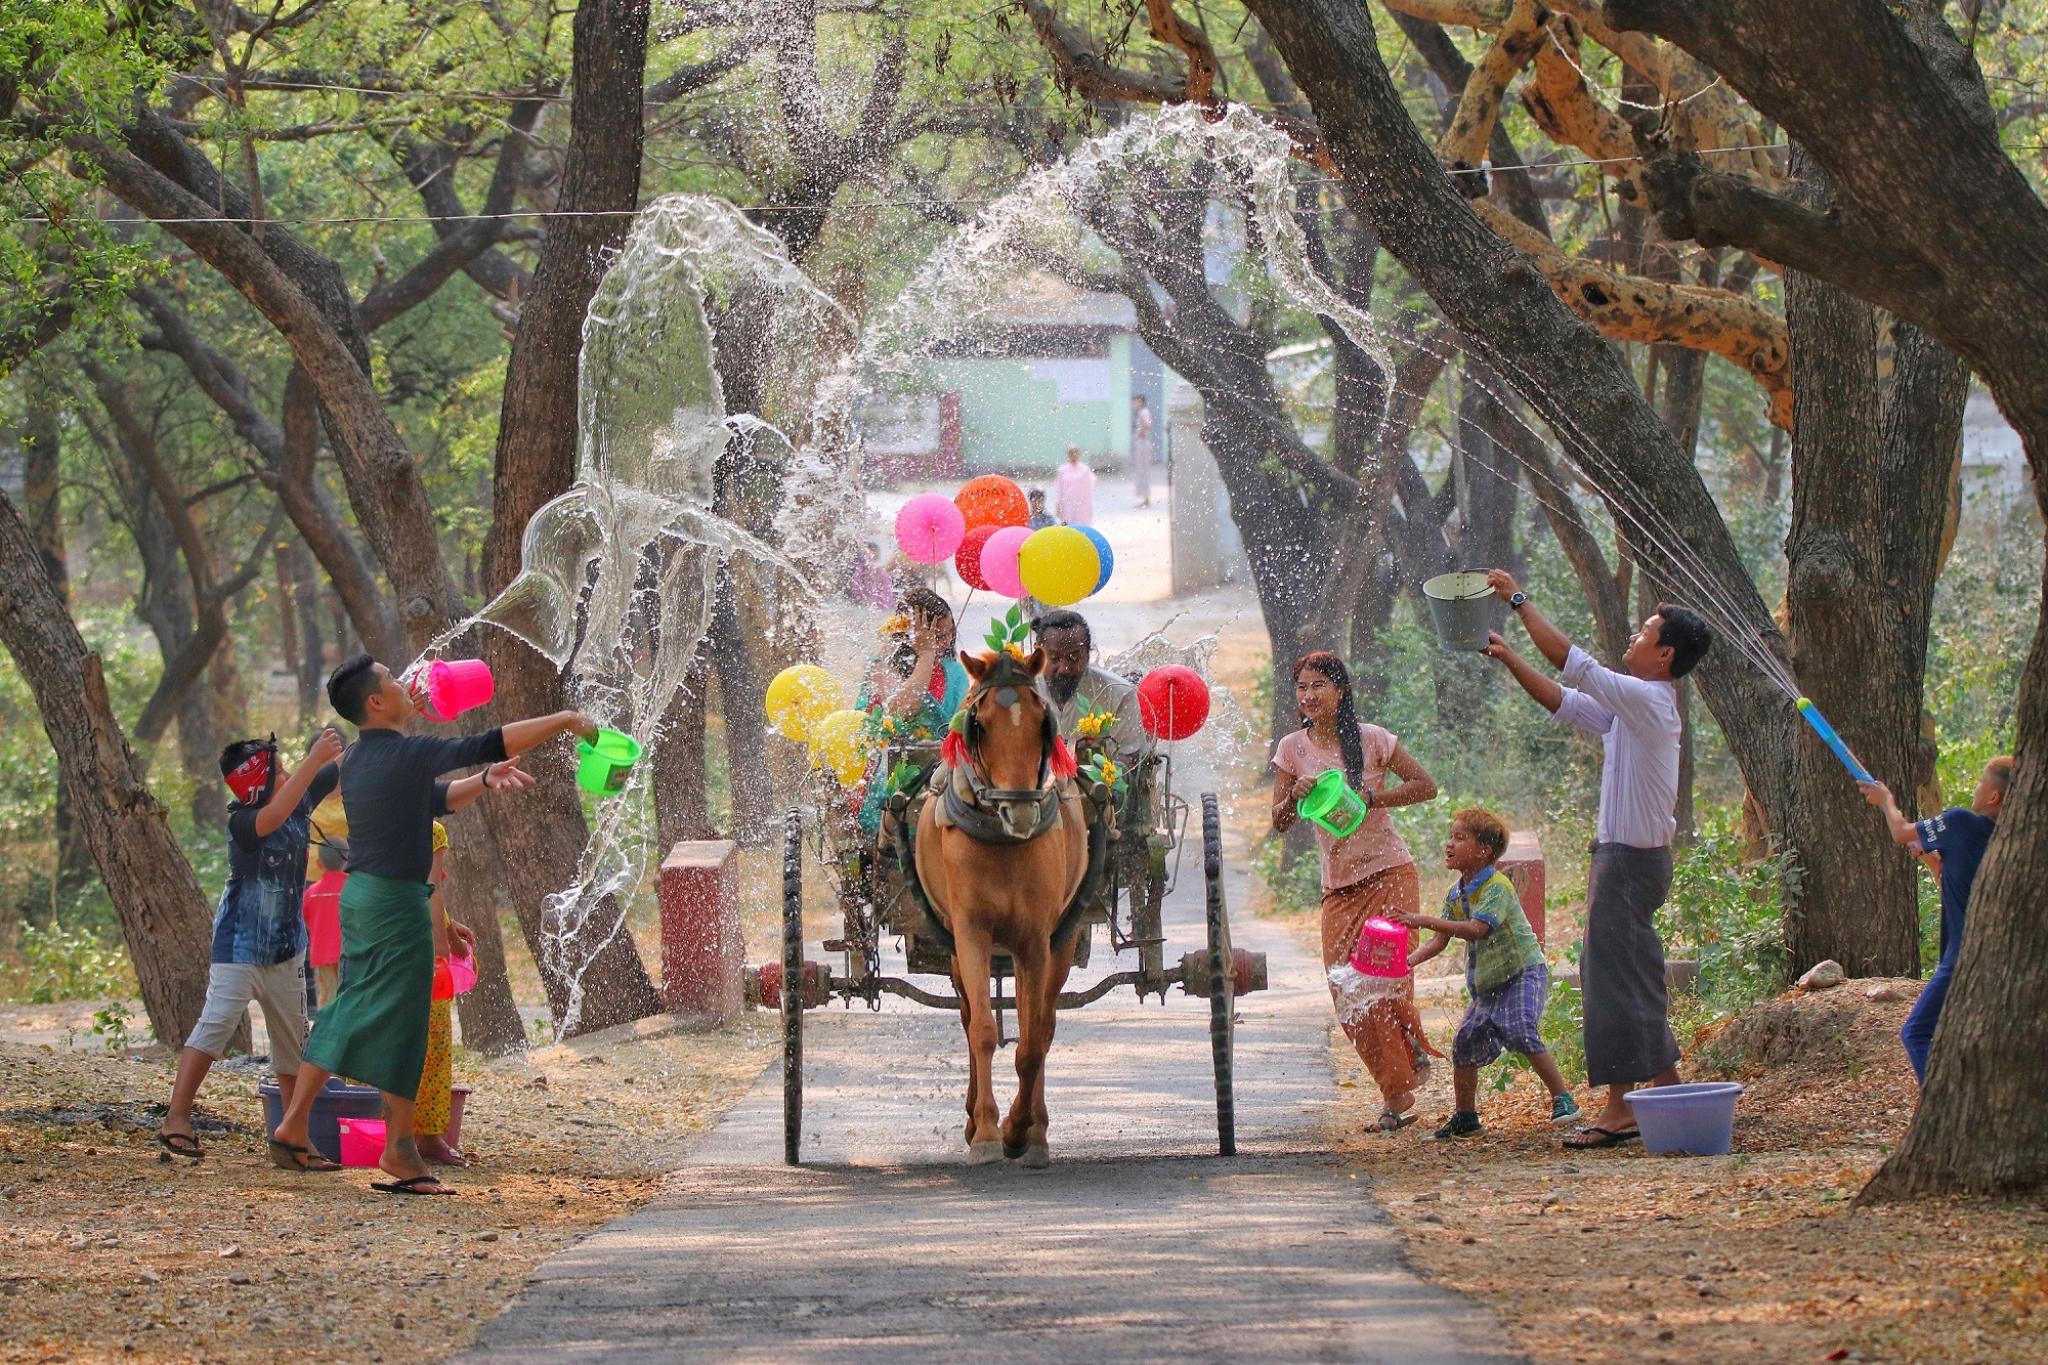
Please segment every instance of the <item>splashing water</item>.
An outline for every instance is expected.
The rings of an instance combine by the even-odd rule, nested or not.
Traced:
[[[998,329],[1008,290],[1020,273],[1048,269],[1058,273],[1117,273],[1122,267],[1115,250],[1088,226],[1124,203],[1166,194],[1236,195],[1264,238],[1263,263],[1279,287],[1302,306],[1330,318],[1390,376],[1396,371],[1373,315],[1347,300],[1314,270],[1299,221],[1292,140],[1246,106],[1230,105],[1218,117],[1184,105],[1137,117],[1084,143],[1062,161],[1031,173],[1015,189],[984,208],[971,224],[930,259],[862,341],[861,375],[879,387],[913,378],[919,362],[966,336]],[[1218,165],[1229,171],[1229,182],[1218,182],[1211,173]]]
[[[811,433],[844,429],[828,407],[846,388],[822,383],[819,371],[830,363],[815,344],[839,309],[788,260],[779,242],[721,199],[673,194],[644,207],[589,307],[583,330],[578,403],[578,473],[574,486],[536,512],[523,533],[521,572],[498,597],[423,653],[425,659],[476,623],[510,631],[563,670],[571,703],[604,726],[630,734],[650,754],[660,742],[663,722],[708,631],[719,569],[743,565],[772,579],[786,611],[808,599],[817,542],[796,527],[773,546],[717,513],[719,464],[733,449],[777,451],[799,470],[792,476],[810,508],[831,507],[832,452],[797,446],[759,414],[728,414],[716,353],[720,318],[733,319],[757,345],[763,401],[810,413]],[[571,985],[564,1027],[573,1028],[583,1003],[582,971],[624,921],[614,914],[604,935],[585,937],[604,898],[628,894],[653,863],[649,762],[634,767],[620,796],[598,804],[579,865],[546,907],[545,965]]]

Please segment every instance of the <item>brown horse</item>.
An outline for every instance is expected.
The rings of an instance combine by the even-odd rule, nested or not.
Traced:
[[[1045,655],[1040,649],[1021,659],[1009,653],[959,656],[973,681],[933,799],[918,812],[915,868],[933,914],[953,942],[952,972],[970,1055],[966,1134],[971,1160],[978,1165],[1002,1154],[1031,1168],[1049,1162],[1043,1067],[1054,1033],[1057,1001],[1073,963],[1074,934],[1093,869],[1101,866],[1101,825],[1091,834],[1066,747],[1058,740],[1050,702],[1040,681]],[[991,1073],[998,1040],[990,995],[991,958],[1001,948],[1015,963],[1018,1093],[999,1130]]]

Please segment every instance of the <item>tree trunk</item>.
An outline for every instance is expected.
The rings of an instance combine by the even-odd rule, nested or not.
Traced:
[[[2048,654],[2048,596],[2044,601],[2019,688],[2014,773],[1995,835],[1974,885],[1955,975],[1934,1040],[1924,1087],[1907,1136],[1858,1198],[1864,1204],[1949,1194],[2026,1195],[2048,1188],[2048,1105],[2041,1104],[2041,1059],[2048,1056],[2048,977],[2037,966],[2048,961],[2048,916],[2041,913],[2039,888],[2048,872]]]
[[[522,1049],[526,1042],[525,1027],[510,985],[499,913],[508,879],[494,831],[476,805],[456,814],[450,822],[448,909],[452,917],[473,931],[477,986],[456,999],[464,1045],[486,1056],[502,1056]]]
[[[61,492],[61,400],[54,385],[46,383],[40,367],[30,373],[24,386],[25,419],[22,430],[26,511],[43,570],[58,601],[69,609],[69,580]],[[72,892],[92,874],[92,858],[74,814],[74,799],[61,766],[55,792],[52,830],[55,849],[54,883],[59,894]]]
[[[707,782],[706,696],[710,681],[707,652],[700,649],[662,720],[662,742],[653,752],[657,848],[665,851],[681,841],[709,839],[717,835],[709,806]]]
[[[323,707],[322,681],[326,671],[319,596],[319,578],[310,553],[303,540],[291,540],[282,552],[296,606],[301,637],[293,661],[301,724],[309,730],[320,717]]]
[[[517,574],[523,528],[536,509],[572,487],[577,467],[578,370],[583,316],[611,259],[624,239],[638,194],[643,130],[640,95],[645,63],[649,0],[590,0],[575,11],[571,129],[557,216],[548,221],[508,367],[496,460],[495,503],[484,563],[485,591],[495,595]],[[523,802],[481,803],[495,833],[520,924],[542,974],[556,1023],[578,1033],[644,1017],[661,1007],[614,897],[603,899],[585,933],[596,942],[568,946],[572,976],[581,980],[585,1005],[573,1022],[566,1019],[573,982],[552,968],[552,928],[544,922],[543,894],[562,885],[578,861],[587,838],[566,746],[552,746],[527,764],[542,782]],[[555,709],[564,699],[560,678],[546,660],[503,632],[485,631],[484,652],[498,679],[497,717]]]
[[[39,548],[12,501],[0,495],[0,638],[33,691],[60,769],[77,798],[75,813],[118,916],[154,1035],[173,1049],[180,1047],[203,1006],[208,971],[210,922],[202,892],[159,804],[147,790],[111,707],[99,657],[88,650],[41,566]]]
[[[1921,722],[1927,633],[1950,477],[1957,456],[1968,375],[1956,359],[1904,323],[1895,327],[1891,384],[1879,381],[1880,323],[1873,307],[1806,273],[1788,271],[1786,293],[1796,414],[1792,451],[1793,517],[1787,540],[1790,641],[1795,676],[1869,770],[1910,804],[1927,772]],[[1838,761],[1814,736],[1803,733],[1792,765],[1792,799],[1779,802],[1775,831],[1799,865],[1785,908],[1793,971],[1833,957],[1853,975],[1918,975],[1918,876],[1913,860],[1853,803],[1860,799]],[[1801,153],[1792,165],[1808,194],[1825,201],[1827,177]]]

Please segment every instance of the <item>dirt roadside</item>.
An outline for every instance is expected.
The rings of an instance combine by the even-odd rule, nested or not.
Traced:
[[[1482,1137],[1437,1143],[1428,1134],[1452,1110],[1449,1063],[1439,1063],[1420,1097],[1421,1123],[1396,1136],[1368,1130],[1380,1108],[1378,1092],[1343,1036],[1333,1030],[1333,1058],[1346,1101],[1326,1135],[1375,1186],[1419,1272],[1495,1305],[1519,1349],[1536,1362],[1690,1362],[1713,1359],[1986,1362],[2048,1360],[2048,1206],[1968,1200],[1856,1211],[1850,1202],[1905,1130],[1918,1094],[1895,1035],[1919,982],[1857,982],[1827,992],[1767,1001],[1688,1048],[1686,1076],[1743,1080],[1733,1153],[1725,1157],[1650,1156],[1637,1144],[1583,1154],[1562,1151],[1542,1087],[1526,1071],[1503,1091],[1481,1083]],[[1425,1013],[1430,1034],[1446,1051],[1463,1004],[1454,979],[1439,987]]]

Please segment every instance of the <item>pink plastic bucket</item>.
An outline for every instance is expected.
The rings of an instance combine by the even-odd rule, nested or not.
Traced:
[[[1352,968],[1365,975],[1386,978],[1395,978],[1407,976],[1410,970],[1407,960],[1408,932],[1402,927],[1377,916],[1365,920],[1351,960]]]
[[[341,1165],[350,1168],[366,1168],[378,1166],[386,1140],[386,1122],[381,1119],[344,1118],[339,1121],[339,1144]]]
[[[477,973],[473,955],[437,957],[433,982],[432,999],[448,999],[467,992],[476,985]]]
[[[447,722],[464,712],[488,703],[494,697],[494,679],[488,665],[482,660],[438,660],[427,667],[425,683],[426,701],[425,714],[432,720]]]

